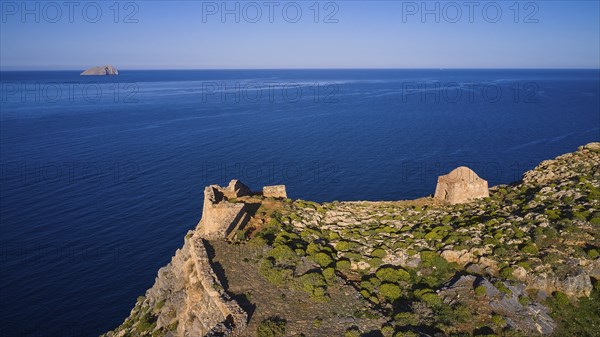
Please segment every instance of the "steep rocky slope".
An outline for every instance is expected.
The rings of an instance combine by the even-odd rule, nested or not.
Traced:
[[[190,231],[183,246],[168,266],[160,270],[155,285],[141,297],[124,323],[106,336],[202,336],[206,335],[273,336],[284,334],[290,336],[418,336],[500,335],[515,336],[550,335],[593,336],[600,331],[599,283],[600,271],[600,144],[592,143],[573,152],[542,163],[524,175],[522,182],[490,188],[490,197],[465,204],[454,205],[440,204],[432,198],[397,202],[337,202],[321,204],[302,200],[276,199],[255,195],[226,198],[225,203],[245,204],[250,220],[246,225],[227,235],[229,242],[220,239],[202,240],[203,228]]]

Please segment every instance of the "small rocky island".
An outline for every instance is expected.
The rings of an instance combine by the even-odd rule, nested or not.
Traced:
[[[86,70],[79,75],[83,76],[115,76],[119,74],[117,69],[114,66],[110,65],[106,65],[104,66],[98,66],[90,68]]]
[[[260,192],[254,192],[236,179],[225,187],[212,185],[205,188],[202,218],[194,230],[190,230],[169,264],[159,270],[153,287],[138,298],[130,315],[120,326],[104,335],[110,337],[141,336],[195,337],[210,336],[337,336],[352,337],[449,336],[597,336],[600,321],[600,143],[591,143],[573,152],[545,161],[524,175],[520,182],[488,188],[487,183],[468,168],[461,167],[439,178],[435,196],[408,201],[320,203],[289,199],[284,186],[267,186]]]

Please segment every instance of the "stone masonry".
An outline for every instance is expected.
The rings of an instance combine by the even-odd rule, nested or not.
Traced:
[[[434,198],[440,201],[451,204],[456,204],[465,203],[475,199],[489,197],[488,182],[482,179],[473,171],[466,167],[462,166],[455,169],[448,174],[438,177],[438,180]]]

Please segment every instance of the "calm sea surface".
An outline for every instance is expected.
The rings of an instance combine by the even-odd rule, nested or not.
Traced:
[[[122,71],[118,77],[81,78],[76,71],[52,72],[0,72],[0,276],[0,336],[95,336],[122,323],[139,295],[152,285],[158,269],[168,263],[187,231],[195,226],[201,215],[203,186],[237,178],[256,190],[267,184],[287,184],[289,197],[321,201],[346,200],[397,200],[425,196],[434,192],[436,177],[460,165],[468,165],[492,185],[518,180],[522,173],[544,160],[576,149],[579,145],[600,140],[599,70],[240,70],[232,71]]]

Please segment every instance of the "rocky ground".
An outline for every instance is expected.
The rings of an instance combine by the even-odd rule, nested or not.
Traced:
[[[567,336],[600,336],[600,253],[600,144],[595,143],[543,163],[525,174],[522,182],[490,188],[490,197],[462,205],[443,205],[429,198],[400,202],[338,202],[321,204],[300,200],[277,200],[252,197],[246,201],[259,206],[248,225],[236,235],[234,242],[213,241],[209,243],[209,255],[214,269],[225,289],[249,315],[249,321],[244,336],[458,336],[481,335],[525,336],[544,335]],[[162,335],[165,331],[135,331],[131,328],[123,336]]]

